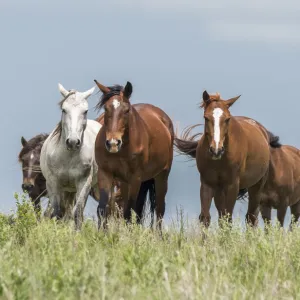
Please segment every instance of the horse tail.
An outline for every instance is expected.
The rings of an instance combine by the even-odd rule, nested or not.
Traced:
[[[280,137],[279,139],[279,136],[276,136],[271,132],[267,130],[267,132],[269,140],[269,145],[273,148],[279,148],[283,145],[279,142]]]
[[[138,221],[141,222],[145,214],[145,208],[147,199],[147,195],[149,191],[150,212],[151,216],[151,227],[153,226],[154,220],[154,213],[156,205],[155,183],[155,182],[153,178],[152,179],[142,182],[141,185],[137,199],[136,206],[136,212],[138,217]]]
[[[190,137],[190,132],[196,127],[201,125],[202,124],[197,124],[186,128],[183,132],[181,138],[178,138],[176,135],[174,139],[174,144],[177,149],[176,151],[180,154],[188,155],[189,156],[193,158],[196,158],[196,151],[198,144],[199,139],[202,135],[202,133],[198,133],[191,136]]]

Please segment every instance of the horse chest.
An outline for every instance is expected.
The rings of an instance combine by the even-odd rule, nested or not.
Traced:
[[[198,166],[201,178],[208,184],[212,186],[217,186],[228,185],[233,183],[235,179],[237,174],[236,170],[233,169],[228,166],[226,167],[216,162],[215,164],[200,164],[200,166]]]

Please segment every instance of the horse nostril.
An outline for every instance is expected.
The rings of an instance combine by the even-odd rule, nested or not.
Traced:
[[[28,192],[32,190],[34,186],[31,184],[22,184],[22,189],[23,191],[27,191]]]
[[[106,148],[109,149],[110,149],[110,141],[108,140],[106,140],[105,143]]]
[[[117,142],[117,146],[120,146],[121,144],[121,140],[118,139]]]
[[[70,146],[70,140],[68,138],[66,141],[66,144],[69,148]]]
[[[209,152],[212,153],[214,153],[214,150],[212,146],[209,147]]]
[[[77,147],[80,146],[81,143],[79,139],[77,139],[76,147],[77,145]]]

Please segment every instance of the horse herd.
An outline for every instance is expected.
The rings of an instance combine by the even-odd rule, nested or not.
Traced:
[[[165,198],[168,188],[168,179],[173,160],[173,146],[178,153],[195,158],[200,175],[200,199],[201,205],[200,222],[206,226],[210,224],[210,208],[213,197],[220,217],[227,217],[231,222],[234,206],[237,200],[248,192],[248,208],[246,219],[249,224],[257,226],[259,210],[265,222],[271,222],[271,207],[276,208],[279,222],[283,225],[287,207],[290,206],[294,221],[298,221],[300,214],[300,155],[299,150],[291,146],[279,144],[279,139],[258,122],[248,117],[235,117],[230,114],[230,108],[240,96],[225,100],[218,94],[210,94],[203,92],[201,107],[204,111],[204,132],[191,135],[191,131],[200,124],[189,127],[183,132],[181,137],[176,136],[172,121],[164,111],[150,104],[131,104],[132,84],[128,81],[125,87],[117,85],[107,87],[94,80],[102,95],[96,107],[105,111],[95,120],[87,120],[88,100],[96,87],[84,92],[73,90],[67,90],[59,83],[58,88],[63,98],[59,103],[61,114],[60,121],[50,134],[40,134],[27,141],[24,137],[21,138],[22,148],[19,154],[19,160],[22,165],[23,175],[22,189],[29,194],[37,213],[41,210],[41,197],[49,197],[49,202],[44,216],[61,219],[74,219],[76,229],[81,229],[83,214],[87,199],[90,194],[98,203],[97,212],[99,227],[106,224],[107,217],[116,214],[130,222],[132,210],[136,213],[137,220],[140,224],[144,216],[146,202],[149,198],[152,227],[156,211],[157,225],[160,230],[165,210]]]

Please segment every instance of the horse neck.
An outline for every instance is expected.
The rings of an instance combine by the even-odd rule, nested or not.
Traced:
[[[141,132],[141,128],[143,128],[143,121],[136,109],[132,106],[131,105],[131,110],[129,114],[129,120],[128,125],[125,131],[124,137],[124,141],[125,143],[137,146],[140,144],[140,138],[142,133]]]
[[[225,147],[229,147],[234,144],[240,144],[242,136],[241,135],[242,130],[241,126],[237,120],[233,117],[232,116],[230,122],[229,126],[228,131],[225,137]]]

